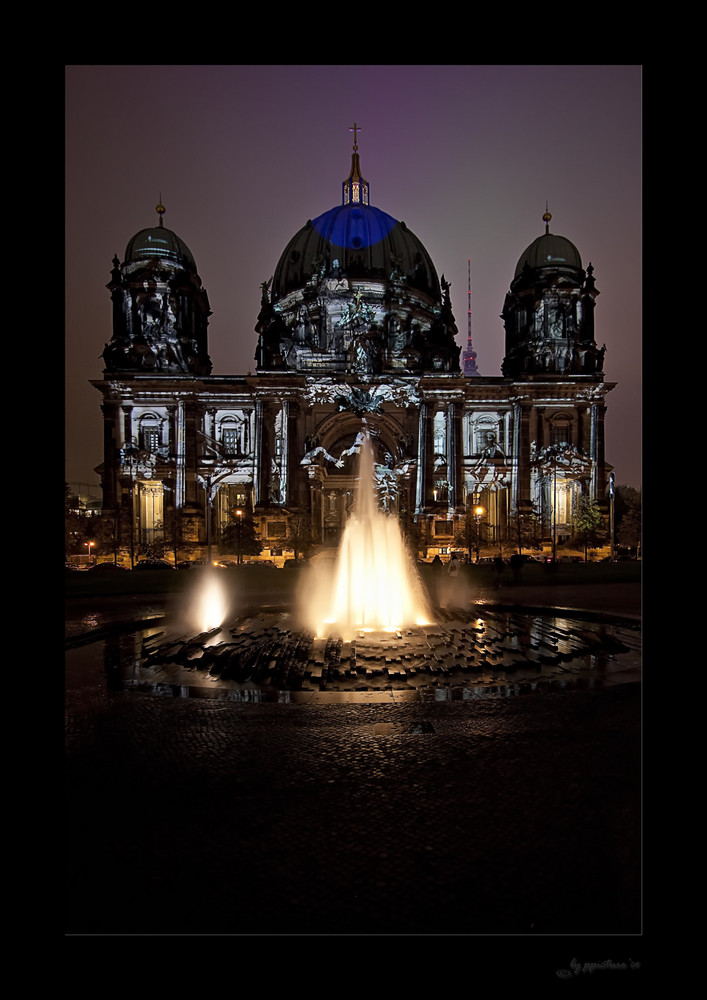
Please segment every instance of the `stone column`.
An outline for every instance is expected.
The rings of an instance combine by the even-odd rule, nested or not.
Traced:
[[[198,415],[193,401],[189,400],[184,406],[184,483],[185,499],[187,503],[195,504],[201,506],[203,501],[201,495],[202,491],[198,485],[197,478],[199,463],[197,452],[197,445],[198,437],[197,433]]]
[[[456,412],[454,403],[450,402],[447,406],[446,428],[447,442],[447,462],[449,489],[448,496],[448,511],[450,520],[458,503],[457,492],[458,471],[456,458],[457,454],[456,439]]]
[[[177,403],[175,425],[175,507],[179,509],[183,508],[185,501],[185,428],[184,401],[180,399]]]
[[[285,400],[282,402],[281,417],[281,440],[280,463],[280,494],[283,503],[288,503],[290,490],[289,479],[289,463],[288,459],[289,451],[289,401]]]
[[[519,408],[519,417],[518,450],[516,470],[518,482],[517,487],[517,499],[519,511],[530,499],[530,410],[520,403]]]
[[[254,437],[253,460],[254,503],[257,505],[261,500],[261,486],[262,480],[261,469],[262,465],[263,417],[263,403],[261,399],[257,399],[255,406],[255,416]]]
[[[103,414],[104,448],[103,493],[103,505],[106,510],[115,507],[119,502],[117,477],[119,468],[120,426],[119,428],[120,413],[118,404],[113,401],[106,401],[101,407]]]
[[[426,483],[427,477],[426,473],[427,459],[427,404],[423,402],[420,405],[418,429],[417,481],[416,486],[416,514],[420,514],[424,508],[426,501]]]
[[[119,442],[119,447],[129,446],[133,438],[132,413],[132,404],[123,404],[123,438],[121,442]]]
[[[517,512],[520,507],[520,479],[521,457],[521,407],[518,401],[514,401],[512,405],[513,414],[512,433],[512,461],[513,471],[511,493],[511,503]]]
[[[602,403],[594,403],[591,407],[591,420],[590,451],[592,462],[592,475],[591,494],[596,501],[605,501],[605,443],[604,420],[606,408]]]

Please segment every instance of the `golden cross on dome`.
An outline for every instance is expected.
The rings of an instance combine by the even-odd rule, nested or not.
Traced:
[[[353,127],[349,128],[349,131],[352,131],[354,134],[354,150],[357,150],[357,131],[361,131],[361,128],[357,126],[355,122]]]

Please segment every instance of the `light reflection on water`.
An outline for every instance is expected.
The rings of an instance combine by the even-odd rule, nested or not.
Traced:
[[[629,647],[627,652],[617,654],[601,649],[567,660],[559,666],[536,668],[532,671],[506,671],[498,664],[456,683],[429,677],[417,680],[417,686],[396,686],[379,678],[366,690],[343,689],[344,685],[321,690],[305,681],[300,690],[279,690],[272,686],[216,679],[203,670],[182,668],[175,664],[146,667],[143,644],[148,639],[159,639],[165,634],[159,626],[123,633],[66,651],[67,688],[91,690],[91,697],[99,697],[99,691],[121,690],[148,693],[162,697],[201,698],[250,703],[273,702],[302,704],[377,703],[442,702],[535,695],[548,691],[584,689],[641,680],[640,633],[614,630]],[[487,642],[493,632],[498,640],[539,650],[545,645],[561,643],[578,628],[599,638],[612,630],[603,624],[578,623],[571,619],[528,616],[525,621],[526,631],[522,636],[511,634],[511,624],[517,630],[519,615],[497,615],[492,619],[474,619],[474,627]],[[231,636],[229,630],[215,631],[204,644],[224,642]]]

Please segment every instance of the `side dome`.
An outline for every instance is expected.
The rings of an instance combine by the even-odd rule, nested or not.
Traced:
[[[598,291],[595,287],[592,264],[584,271],[579,251],[570,240],[549,232],[550,213],[546,210],[543,219],[545,223],[545,233],[533,241],[520,257],[502,311],[506,337],[506,349],[501,372],[505,377],[518,378],[542,376],[600,375],[603,363],[603,351],[598,350],[594,338],[594,305]]]
[[[535,270],[550,267],[569,267],[582,269],[581,255],[573,243],[564,237],[547,232],[535,240],[528,246],[519,259],[516,267],[514,277],[519,277],[526,267]]]
[[[165,374],[208,375],[212,369],[207,347],[207,330],[210,307],[191,251],[175,233],[163,226],[164,205],[157,205],[159,225],[138,231],[128,242],[123,263],[114,257],[109,288],[113,304],[113,334],[103,353],[106,371],[138,371]]]
[[[126,247],[124,258],[125,263],[155,259],[162,260],[177,266],[186,266],[196,271],[196,264],[193,256],[187,245],[172,231],[164,227],[160,226],[141,230],[131,238]]]

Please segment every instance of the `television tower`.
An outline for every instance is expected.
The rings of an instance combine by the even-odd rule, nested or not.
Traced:
[[[476,377],[480,376],[476,363],[477,355],[472,345],[471,326],[471,289],[470,266],[470,259],[468,259],[468,338],[467,348],[463,353],[463,372],[466,377]]]

